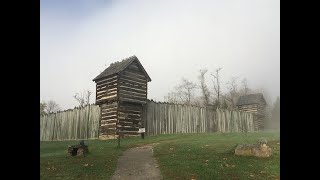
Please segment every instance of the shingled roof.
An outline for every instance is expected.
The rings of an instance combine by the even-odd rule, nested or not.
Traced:
[[[101,73],[96,77],[92,80],[95,81],[96,81],[104,77],[106,77],[114,74],[119,73],[122,71],[132,63],[135,61],[137,62],[141,69],[144,73],[149,83],[151,80],[151,79],[145,70],[136,56],[131,56],[131,57],[121,60],[123,61],[118,61],[114,63],[111,63],[109,67],[107,68]]]
[[[262,93],[258,93],[256,94],[252,94],[241,96],[239,98],[236,104],[238,106],[244,105],[255,104],[266,104],[266,102],[264,98]]]

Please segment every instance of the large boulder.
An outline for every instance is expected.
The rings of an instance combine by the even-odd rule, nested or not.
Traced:
[[[266,157],[270,157],[272,154],[271,148],[266,145],[266,141],[261,141],[257,144],[250,144],[238,145],[235,150],[235,153],[236,155],[247,156]]]

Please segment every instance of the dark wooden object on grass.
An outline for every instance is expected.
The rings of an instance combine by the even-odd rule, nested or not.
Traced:
[[[68,147],[68,154],[71,156],[84,156],[89,152],[88,150],[88,146],[84,144],[84,142],[82,139],[78,145],[72,145]]]

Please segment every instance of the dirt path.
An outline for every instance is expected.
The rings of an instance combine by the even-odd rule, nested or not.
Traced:
[[[158,180],[162,179],[158,166],[155,160],[152,156],[153,156],[153,150],[151,145],[145,145],[147,146],[135,147],[137,148],[132,148],[124,152],[123,156],[122,156],[118,159],[117,168],[111,180]]]

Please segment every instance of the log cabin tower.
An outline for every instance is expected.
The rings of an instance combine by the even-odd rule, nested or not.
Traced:
[[[119,62],[111,63],[109,67],[107,68],[93,80],[96,84],[96,104],[101,107],[101,115],[99,131],[99,139],[104,139],[115,138],[117,134],[117,130],[121,130],[122,134],[132,135],[136,135],[140,127],[142,127],[142,117],[141,119],[143,105],[146,104],[147,98],[147,83],[151,81],[151,79],[136,56],[132,56]]]
[[[252,94],[241,96],[239,98],[236,104],[237,108],[240,110],[245,111],[251,113],[253,113],[253,117],[254,129],[256,131],[264,130],[266,118],[266,108],[267,104],[264,98],[262,93],[258,93],[256,94]]]

